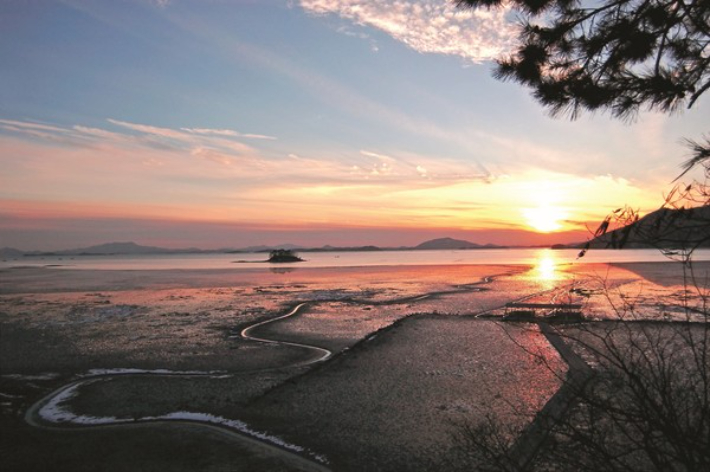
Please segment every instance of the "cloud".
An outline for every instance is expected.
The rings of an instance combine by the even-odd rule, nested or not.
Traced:
[[[214,135],[223,136],[238,137],[254,139],[276,140],[278,138],[271,136],[259,134],[241,133],[233,130],[225,129],[192,128],[179,128],[183,131],[190,133],[204,135]]]
[[[121,134],[102,129],[83,126],[79,125],[74,125],[73,129],[84,135],[102,139],[109,139],[115,141],[119,141],[125,139],[126,135]]]
[[[106,120],[117,126],[125,128],[142,133],[151,137],[165,140],[179,146],[193,146],[193,149],[202,148],[216,148],[223,151],[241,154],[251,154],[255,152],[255,149],[248,145],[234,139],[236,137],[245,138],[258,136],[262,139],[276,139],[263,135],[245,135],[229,129],[187,128],[174,129],[127,122],[111,119]]]
[[[244,154],[254,153],[254,149],[250,146],[234,139],[235,138],[247,138],[256,139],[275,140],[276,138],[271,136],[256,134],[244,134],[230,129],[184,128],[177,129],[157,127],[150,125],[132,123],[113,119],[106,120],[114,125],[142,133],[151,137],[166,140],[174,144],[191,145],[198,147],[216,147],[222,150]]]
[[[18,149],[12,161],[19,173],[30,166],[44,178],[55,176],[59,184],[63,179],[76,187],[98,185],[98,179],[86,175],[100,168],[108,176],[115,175],[118,169],[126,176],[144,173],[146,179],[157,177],[185,181],[199,180],[204,183],[212,179],[221,183],[230,180],[242,188],[275,184],[291,187],[323,185],[335,188],[367,187],[376,182],[396,187],[406,186],[413,182],[421,186],[421,177],[426,175],[430,186],[461,179],[480,179],[480,174],[473,171],[469,164],[444,159],[397,152],[387,154],[370,150],[355,151],[345,156],[312,156],[281,150],[261,150],[235,139],[243,134],[227,128],[172,128],[108,119],[114,130],[80,124],[65,126],[13,120],[0,120],[0,144],[5,143],[5,150]],[[4,139],[2,134],[21,138],[13,141]],[[43,180],[36,188],[47,188]],[[87,179],[83,182],[77,181],[83,176]],[[29,148],[23,141],[32,142]]]
[[[143,133],[152,135],[181,140],[185,140],[187,135],[184,132],[167,128],[163,128],[154,126],[131,123],[108,118],[107,121],[112,124]]]
[[[112,120],[118,131],[80,125],[62,126],[2,119],[0,123],[0,146],[3,150],[3,171],[0,175],[0,201],[35,202],[49,214],[58,214],[56,208],[75,208],[74,202],[87,202],[80,213],[89,217],[122,216],[304,225],[344,222],[360,226],[481,227],[519,227],[522,209],[538,204],[557,205],[578,222],[594,218],[623,201],[647,208],[647,194],[633,182],[611,175],[581,176],[562,172],[536,171],[520,166],[510,175],[491,176],[481,172],[476,163],[449,159],[444,155],[426,155],[394,149],[363,149],[336,155],[310,155],[302,150],[274,149],[262,152],[235,141],[230,133],[191,133],[183,130]],[[36,137],[37,132],[80,142],[76,145]],[[155,146],[153,140],[170,140],[170,146]]]
[[[393,159],[392,157],[374,152],[365,150],[361,150],[360,152],[363,156],[372,157],[378,159],[388,161],[386,160],[392,161]]]
[[[231,166],[235,163],[235,159],[232,157],[216,151],[215,150],[198,147],[192,150],[191,153],[194,156],[198,157],[220,164],[227,166]]]
[[[75,130],[64,128],[58,126],[30,121],[24,121],[0,119],[0,131],[8,132],[12,134],[16,134],[48,142],[72,145],[82,145],[84,140],[80,133],[76,133]]]
[[[444,156],[428,156],[404,152],[385,154],[368,150],[360,150],[359,154],[365,158],[351,167],[351,174],[360,176],[367,180],[376,178],[383,179],[406,181],[419,186],[423,185],[434,187],[460,181],[471,182],[488,182],[496,178],[489,173],[482,171],[478,164],[449,159]]]
[[[59,132],[61,133],[65,131],[65,129],[57,126],[34,122],[0,119],[0,127],[6,128],[10,128],[28,130],[37,130],[51,132]]]
[[[200,134],[216,135],[229,136],[237,136],[240,134],[235,131],[227,129],[216,129],[194,128],[181,128],[181,130],[191,133]]]
[[[106,120],[119,129],[113,130],[82,125],[64,126],[25,121],[0,119],[0,144],[11,142],[2,138],[2,135],[14,136],[37,145],[32,149],[44,149],[40,154],[48,152],[60,153],[67,158],[67,164],[71,167],[82,161],[102,160],[108,162],[130,156],[130,161],[140,164],[140,168],[156,168],[171,164],[170,170],[190,175],[196,173],[188,164],[178,168],[174,166],[179,163],[208,161],[223,166],[239,165],[241,173],[257,172],[272,163],[261,155],[259,150],[234,138],[242,135],[236,131],[220,129],[195,128],[201,132],[194,133],[185,131],[190,129],[174,129],[110,119]],[[19,149],[19,141],[13,141],[12,145]],[[200,159],[182,159],[187,156]],[[46,169],[52,166],[42,165]]]
[[[301,0],[300,5],[305,11],[318,15],[334,14],[360,25],[379,29],[418,52],[459,56],[471,62],[478,63],[496,58],[510,50],[514,44],[518,28],[510,18],[510,8],[466,10],[456,8],[453,3],[439,0]]]
[[[228,58],[238,64],[248,63],[254,66],[287,78],[327,106],[337,108],[352,116],[367,120],[374,120],[388,127],[392,127],[417,136],[425,136],[469,149],[477,143],[476,132],[469,129],[457,130],[441,125],[427,116],[408,113],[374,99],[351,87],[317,72],[290,56],[281,55],[267,48],[234,39],[231,31],[217,28],[194,17],[170,17],[175,25],[186,32],[212,44],[219,45]],[[460,114],[460,109],[456,108],[456,112]],[[474,155],[469,159],[477,159]]]
[[[226,129],[190,128],[173,129],[144,124],[140,124],[112,119],[106,119],[111,124],[118,127],[118,131],[80,125],[65,127],[29,121],[24,121],[0,119],[0,131],[47,143],[57,143],[74,147],[85,147],[95,149],[105,149],[112,146],[141,151],[149,148],[177,152],[185,151],[194,155],[209,151],[226,155],[248,157],[258,155],[258,150],[238,140],[248,138],[274,140],[275,138],[266,135],[246,134]],[[210,159],[216,162],[224,163],[224,159]]]

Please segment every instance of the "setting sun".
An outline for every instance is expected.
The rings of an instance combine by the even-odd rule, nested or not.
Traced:
[[[534,208],[525,208],[521,210],[526,220],[526,223],[536,231],[546,233],[556,231],[562,229],[562,225],[561,223],[566,217],[566,212],[558,207],[547,205],[541,205]]]

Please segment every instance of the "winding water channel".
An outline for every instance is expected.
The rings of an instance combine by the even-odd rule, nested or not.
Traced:
[[[130,376],[188,377],[195,378],[221,378],[239,374],[220,371],[209,372],[125,369],[93,370],[82,377],[54,390],[35,403],[26,412],[25,421],[34,427],[58,430],[75,430],[79,427],[110,428],[177,422],[210,429],[247,443],[267,448],[272,453],[308,470],[328,471],[327,459],[298,445],[288,443],[279,438],[254,429],[242,421],[200,412],[178,411],[159,416],[151,416],[136,418],[97,417],[75,414],[63,404],[78,394],[81,387],[95,382]],[[323,362],[333,357],[333,352],[320,346],[262,337],[253,333],[260,328],[296,316],[310,305],[324,302],[324,300],[300,303],[281,315],[249,325],[239,333],[244,340],[295,347],[312,352],[312,356],[296,363],[279,367],[303,367]],[[433,292],[419,295],[381,301],[347,300],[348,303],[373,306],[410,303],[441,295],[482,290],[480,286],[492,282],[495,277],[487,277],[478,282],[457,287],[453,290]]]

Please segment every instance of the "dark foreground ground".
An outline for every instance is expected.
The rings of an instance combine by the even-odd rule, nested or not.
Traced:
[[[48,269],[10,269],[0,275],[0,443],[4,470],[277,470],[440,470],[452,456],[453,439],[462,424],[474,424],[491,414],[504,419],[514,432],[522,430],[556,391],[568,367],[534,323],[505,323],[478,315],[502,315],[506,302],[524,300],[570,302],[585,289],[585,313],[599,319],[618,310],[613,300],[629,300],[624,293],[633,292],[639,316],[666,320],[681,313],[672,308],[683,292],[681,275],[672,264],[637,264],[620,267],[596,266],[565,267],[543,273],[537,268],[490,266],[316,269],[277,273],[267,271],[97,272]],[[254,327],[245,338],[242,329],[284,315],[301,302],[307,303],[292,316]],[[53,393],[73,384],[73,393],[50,409]],[[322,355],[313,346],[333,352],[329,358],[315,363]],[[233,421],[245,425],[241,433]]]

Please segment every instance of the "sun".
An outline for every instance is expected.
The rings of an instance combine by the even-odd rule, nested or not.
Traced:
[[[562,209],[558,207],[550,205],[540,205],[533,208],[523,208],[522,212],[527,224],[537,232],[546,233],[557,231],[563,228],[562,223],[566,217],[566,212]]]

